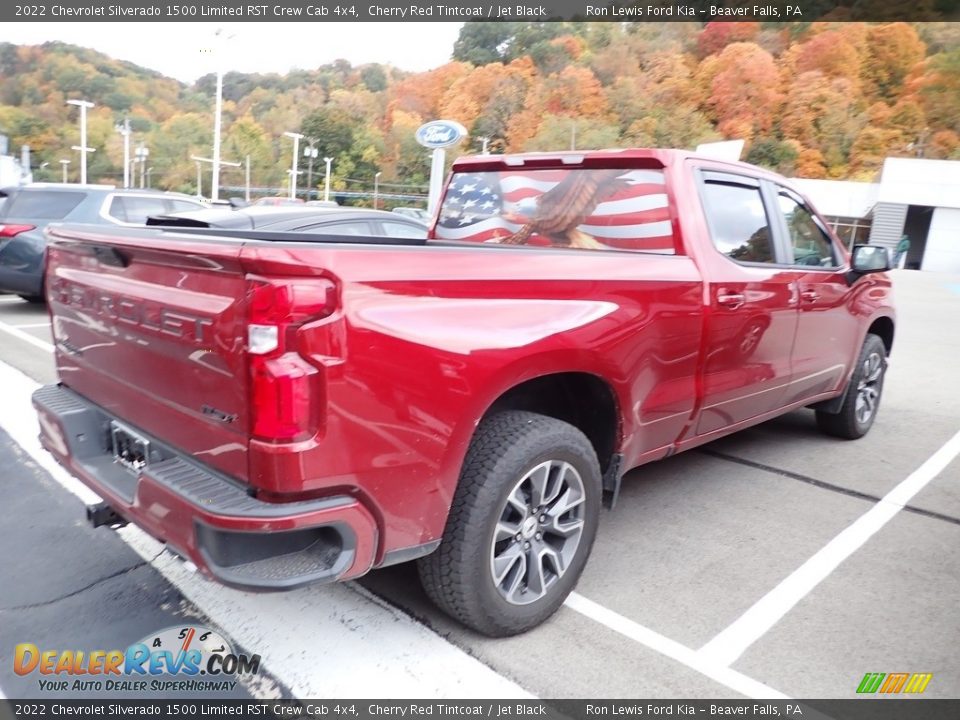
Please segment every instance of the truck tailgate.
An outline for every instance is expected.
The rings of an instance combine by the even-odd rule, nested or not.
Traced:
[[[60,381],[141,432],[153,435],[236,479],[246,480],[249,429],[248,374],[245,350],[245,278],[239,260],[243,244],[193,238],[186,242],[159,231],[137,231],[135,240],[125,237],[122,230],[51,228],[46,281]]]

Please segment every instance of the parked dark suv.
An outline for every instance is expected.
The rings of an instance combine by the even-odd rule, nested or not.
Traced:
[[[84,223],[129,226],[143,225],[148,216],[199,209],[205,206],[188,196],[147,190],[121,190],[108,185],[33,184],[0,189],[0,292],[11,292],[31,301],[41,302],[43,298],[42,274],[46,243],[43,230],[48,224],[66,221]]]

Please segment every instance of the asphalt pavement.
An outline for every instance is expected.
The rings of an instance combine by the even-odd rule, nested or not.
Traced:
[[[90,530],[83,521],[83,492],[37,448],[35,419],[27,399],[33,385],[56,380],[45,309],[0,295],[0,484],[8,500],[1,521],[0,653],[8,657],[15,643],[30,642],[49,647],[119,647],[185,621],[216,629],[236,647],[263,656],[261,677],[237,686],[239,695],[324,697],[765,698],[852,698],[865,672],[932,672],[924,697],[960,698],[960,622],[955,611],[960,585],[960,388],[954,378],[960,346],[960,276],[895,270],[898,324],[880,415],[868,437],[850,443],[819,434],[810,411],[799,411],[698,449],[630,472],[615,510],[605,514],[593,554],[574,596],[549,623],[520,637],[492,640],[470,633],[434,609],[420,591],[413,566],[399,566],[372,573],[357,583],[266,595],[241,594],[201,579],[136,528]],[[17,676],[7,661],[0,665],[0,690],[9,697],[36,696],[36,681]]]

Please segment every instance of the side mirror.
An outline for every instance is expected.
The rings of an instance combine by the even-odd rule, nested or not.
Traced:
[[[852,272],[858,275],[886,271],[891,269],[891,263],[888,248],[875,245],[855,245],[853,251],[851,266]]]

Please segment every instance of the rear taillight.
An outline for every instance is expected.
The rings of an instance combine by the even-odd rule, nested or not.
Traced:
[[[28,224],[0,224],[0,238],[11,238],[23,232],[35,229],[36,226]]]
[[[323,388],[319,368],[297,353],[297,331],[304,323],[328,316],[336,310],[336,285],[326,278],[271,279],[250,276],[248,280],[248,327],[247,347],[251,376],[252,433],[256,438],[272,442],[292,442],[307,439],[315,435],[320,426]]]

